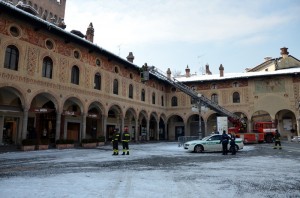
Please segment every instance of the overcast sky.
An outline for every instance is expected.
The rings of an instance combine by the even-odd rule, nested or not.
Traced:
[[[202,74],[206,64],[208,63],[213,74],[218,73],[220,64],[224,65],[225,73],[244,72],[246,68],[250,68],[262,63],[265,57],[280,57],[280,47],[289,47],[290,55],[300,59],[300,0],[294,0],[209,0],[102,0],[85,0],[83,4],[81,0],[67,0],[65,19],[67,30],[78,30],[85,34],[89,23],[92,22],[95,30],[94,43],[103,48],[125,59],[130,51],[135,55],[134,63],[141,67],[146,61],[149,65],[153,65],[165,72],[169,68],[173,71],[184,73],[187,64],[193,73]]]

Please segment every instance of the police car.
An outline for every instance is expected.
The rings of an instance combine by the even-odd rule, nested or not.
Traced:
[[[201,153],[202,152],[217,152],[222,151],[222,145],[220,142],[222,135],[220,134],[215,134],[206,137],[200,140],[195,140],[184,143],[184,149],[186,149],[191,152]],[[243,141],[241,138],[237,138],[236,137],[235,142],[236,151],[243,149],[244,146]],[[228,149],[230,146],[231,145],[228,145]]]

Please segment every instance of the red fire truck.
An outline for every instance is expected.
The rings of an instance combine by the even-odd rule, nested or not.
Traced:
[[[276,129],[276,125],[275,123],[270,121],[265,121],[267,122],[254,122],[253,125],[253,131],[251,132],[247,132],[244,124],[238,122],[234,124],[234,127],[230,127],[228,130],[229,133],[235,133],[237,137],[239,137],[243,139],[244,141],[244,143],[260,143],[265,142],[269,143],[273,142],[273,140],[275,133]]]

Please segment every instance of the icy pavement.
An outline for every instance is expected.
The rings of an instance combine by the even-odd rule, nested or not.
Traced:
[[[189,153],[175,143],[150,143],[130,145],[131,156],[112,156],[111,146],[105,146],[94,149],[84,149],[52,150],[25,152],[14,152],[0,154],[0,197],[6,198],[33,197],[55,198],[60,197],[68,198],[77,197],[139,198],[202,197],[243,197],[247,198],[264,197],[300,197],[300,159],[299,152],[294,152],[299,156],[293,157],[294,153],[290,153],[285,157],[285,151],[274,150],[269,148],[255,145],[246,146],[235,156],[223,156],[219,153]]]

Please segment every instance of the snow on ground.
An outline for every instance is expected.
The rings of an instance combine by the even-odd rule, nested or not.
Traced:
[[[27,176],[19,177],[1,178],[0,183],[0,197],[10,198],[11,197],[42,197],[46,198],[59,197],[70,198],[74,197],[125,198],[147,198],[194,197],[279,197],[300,197],[300,189],[293,190],[293,186],[300,183],[300,166],[299,161],[291,159],[285,159],[273,157],[263,157],[259,156],[241,158],[238,153],[237,158],[232,158],[218,162],[199,162],[199,158],[195,158],[195,161],[167,169],[161,169],[145,168],[136,170],[132,169],[113,169],[108,171],[94,170],[84,172],[56,174],[41,176]],[[43,163],[84,162],[112,162],[121,163],[129,160],[144,159],[154,156],[187,157],[199,156],[206,157],[222,154],[218,153],[205,153],[199,154],[189,153],[175,143],[156,143],[152,144],[140,144],[130,145],[131,156],[112,156],[111,146],[100,147],[97,149],[86,149],[52,150],[25,152],[16,152],[0,154],[0,158],[13,160],[31,158],[45,157],[46,161]],[[245,146],[241,153],[254,151],[255,146]],[[289,187],[284,189],[281,186],[283,185]]]

